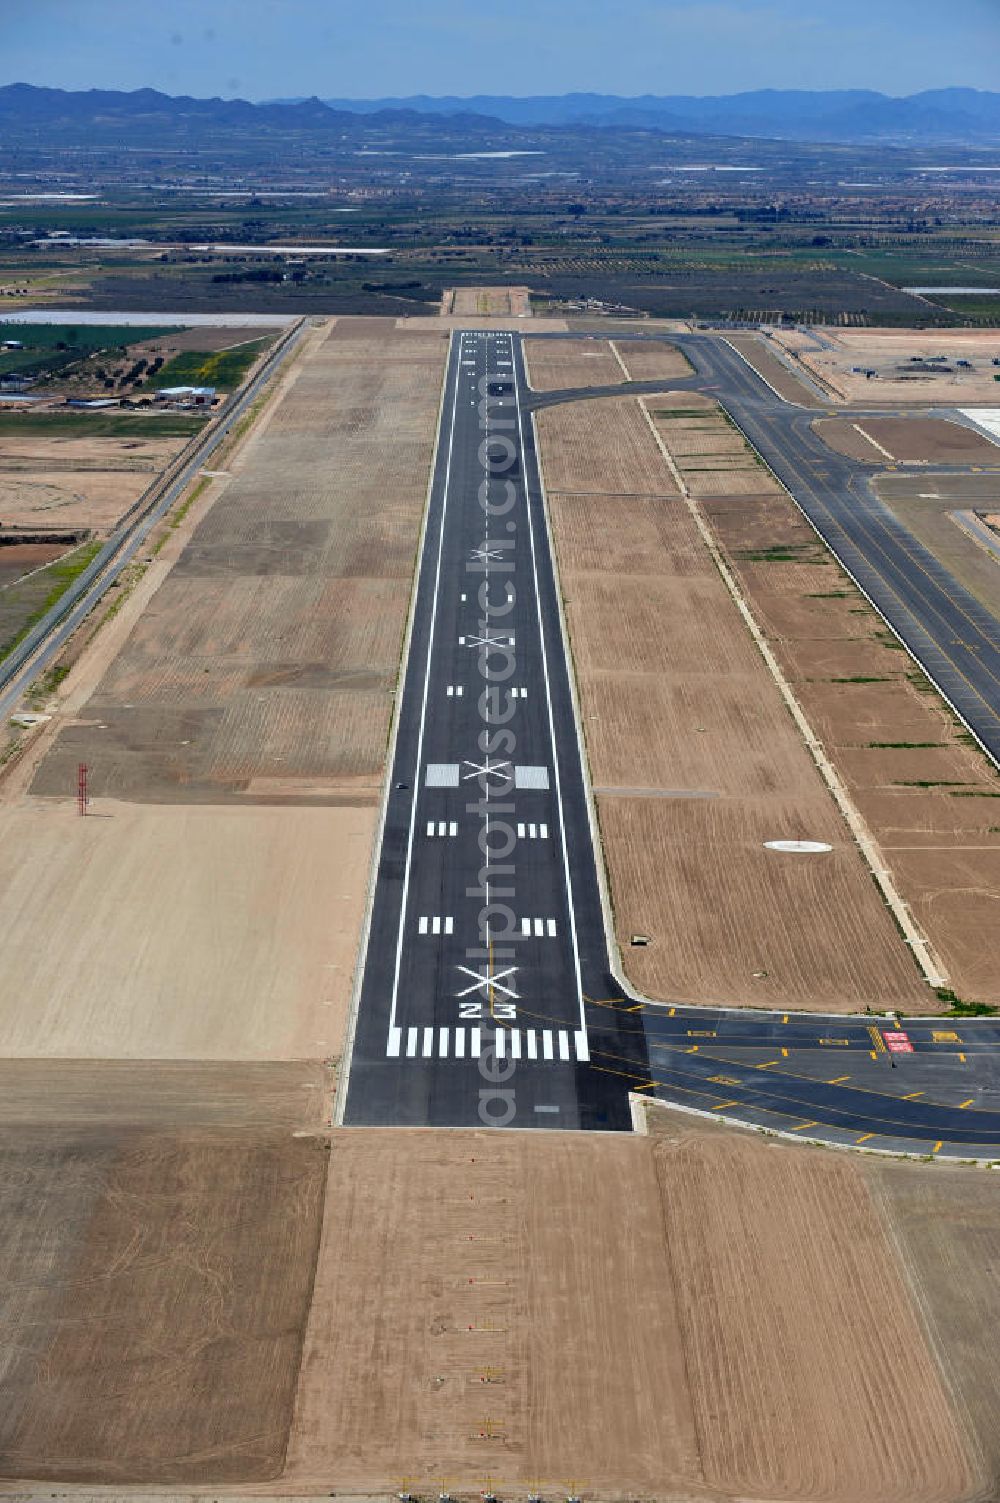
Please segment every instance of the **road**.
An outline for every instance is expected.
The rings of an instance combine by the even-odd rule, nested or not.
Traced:
[[[990,1019],[907,1021],[721,1011],[651,1003],[627,995],[614,976],[608,953],[578,733],[529,412],[596,391],[534,394],[527,388],[519,335],[474,332],[455,335],[449,362],[373,900],[339,1109],[345,1124],[629,1129],[629,1090],[729,1119],[822,1140],[946,1156],[1000,1156],[1000,1022]],[[704,338],[681,339],[698,372],[689,383],[718,395],[900,634],[911,633],[919,654],[990,749],[998,746],[993,671],[998,627],[858,484],[861,467],[830,453],[811,433],[809,416],[783,404],[727,345]],[[614,393],[662,388],[662,382],[611,388]]]

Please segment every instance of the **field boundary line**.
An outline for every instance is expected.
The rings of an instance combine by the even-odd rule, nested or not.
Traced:
[[[640,398],[639,402],[651,432],[670,470],[701,537],[766,664],[796,724],[819,771],[847,824],[928,985],[935,988],[947,986],[948,979],[896,888],[889,870],[882,863],[878,845],[807,718],[753,614],[709,527],[655,425],[644,400]]]
[[[333,1126],[342,1126],[357,1026],[387,810],[398,740],[404,687],[416,614],[420,577],[437,465],[442,425],[456,331],[449,330],[447,352],[443,365],[437,415],[420,531],[413,565],[408,616],[397,669],[397,687],[387,748],[380,805],[369,868],[364,918],[355,959],[354,978],[332,1116]]]
[[[631,382],[633,378],[619,350],[615,341],[609,339],[608,343],[610,349],[622,371],[625,377],[626,382]]]

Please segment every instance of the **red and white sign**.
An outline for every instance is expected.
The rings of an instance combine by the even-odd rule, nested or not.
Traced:
[[[883,1030],[882,1034],[887,1050],[892,1053],[913,1053],[914,1049],[906,1031],[889,1031]]]

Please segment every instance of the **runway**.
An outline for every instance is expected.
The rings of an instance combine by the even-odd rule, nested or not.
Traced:
[[[449,360],[373,896],[339,1113],[345,1124],[630,1130],[629,1091],[733,1120],[827,1141],[962,1157],[1000,1155],[1000,1023],[990,1020],[910,1022],[717,1011],[647,1003],[626,995],[611,971],[577,727],[530,414],[534,407],[595,392],[532,394],[527,387],[519,335],[455,333]],[[990,697],[998,624],[959,590],[871,495],[857,499],[853,463],[828,452],[808,426],[810,416],[782,404],[732,350],[717,340],[673,337],[699,369],[692,383],[719,396],[817,525],[827,528],[874,600],[898,629],[921,630],[920,650],[941,652],[954,673],[947,683],[982,738],[1000,750],[999,723]],[[661,382],[613,388],[614,395],[663,387]]]

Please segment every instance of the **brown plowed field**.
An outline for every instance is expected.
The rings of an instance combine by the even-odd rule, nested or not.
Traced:
[[[36,528],[109,530],[185,444],[183,439],[48,438],[0,438],[0,523],[6,526]]]
[[[959,997],[1000,1003],[1000,953],[981,938],[1000,924],[1000,797],[1000,778],[963,738],[963,730],[836,564],[805,571],[799,561],[816,543],[790,499],[778,496],[738,502],[729,497],[703,503],[705,513],[810,720],[847,782],[903,897],[940,958]]]
[[[559,390],[593,386],[608,386],[623,383],[627,378],[608,341],[582,337],[578,339],[525,339],[523,345],[530,386],[538,391]]]
[[[591,769],[598,800],[617,933],[632,980],[649,994],[680,1001],[827,1010],[862,1009],[884,998],[916,1011],[934,1004],[889,918],[857,849],[821,779],[680,495],[644,496],[621,462],[620,495],[557,491],[552,476],[552,423],[564,436],[569,415],[604,407],[608,423],[638,403],[603,399],[540,413],[543,463]],[[764,850],[763,841],[782,838],[820,839],[834,847],[830,854],[792,858]],[[600,430],[591,423],[572,448],[574,478],[601,461]],[[652,484],[653,457],[670,474],[646,424],[637,467],[643,483]],[[825,574],[814,539],[793,565],[801,579]],[[648,947],[631,950],[628,940],[635,931],[651,936]],[[618,425],[620,440],[643,435],[623,420]],[[659,418],[668,430],[700,419]],[[837,652],[840,642],[809,644]],[[748,536],[747,556],[762,556]],[[654,410],[677,410],[655,397]]]
[[[615,345],[632,381],[673,380],[686,377],[692,374],[692,367],[679,349],[666,343],[622,340]]]
[[[66,727],[37,775],[34,793],[63,793],[78,762],[88,762],[94,795],[151,801],[245,801],[264,778],[307,779],[310,800],[336,799],[338,779],[366,776],[373,799],[381,779],[398,662],[428,476],[447,336],[399,333],[383,322],[377,336],[340,324],[301,363],[288,393],[245,452],[238,473],[209,510],[76,724]]]
[[[441,311],[443,315],[483,317],[527,317],[531,313],[529,288],[525,287],[485,286],[468,286],[445,290],[442,300]]]
[[[0,992],[0,1056],[212,1060],[322,1059],[340,1051],[369,868],[375,808],[159,807],[97,801],[90,817],[81,820],[69,798],[55,805],[32,799],[0,811],[0,927],[4,935],[4,984]]]
[[[1000,1395],[995,1379],[995,1353],[984,1333],[993,1330],[1000,1301],[1000,1186],[993,1176],[937,1163],[930,1175],[919,1165],[866,1160],[864,1172],[899,1251],[900,1260],[943,1361],[944,1370],[975,1438],[987,1484],[979,1496],[994,1498],[1000,1483]]]
[[[540,411],[536,417],[545,482],[549,492],[599,493],[609,497],[658,496],[676,495],[677,491],[635,398],[601,398],[563,404]]]
[[[646,994],[680,1002],[822,1011],[926,1010],[933,1005],[830,798],[804,796],[632,799],[597,795],[602,838],[610,871],[616,927],[631,980]],[[763,849],[765,840],[806,839],[830,843],[832,852],[815,855],[788,855]],[[647,948],[627,948],[632,932],[652,936]]]
[[[857,1164],[835,1154],[782,1147],[671,1117],[654,1140],[528,1133],[335,1132],[316,1285],[283,1490],[573,1492],[612,1498],[833,1500],[837,1503],[952,1503],[976,1486],[977,1472],[890,1243]]]
[[[909,1294],[860,1160],[687,1124],[672,1114],[650,1111],[686,1359],[706,1481],[743,1498],[898,1500],[959,1500],[980,1483],[975,1455],[928,1341],[920,1311]],[[993,1280],[976,1280],[993,1302]]]
[[[94,1133],[26,1128],[5,1131],[0,1153],[0,1262],[5,1290],[4,1349],[0,1365],[0,1475],[68,1482],[190,1484],[208,1478],[222,1484],[275,1478],[282,1466],[318,1244],[326,1158],[320,1138],[292,1139],[287,1130]]]
[[[1000,465],[1000,447],[976,430],[959,423],[940,419],[912,418],[864,418],[857,419],[857,424],[842,419],[820,420],[814,426],[828,444],[838,452],[870,462],[884,464],[889,462],[876,446],[880,446],[898,463],[919,463]],[[865,434],[875,440],[875,445],[867,442]]]

